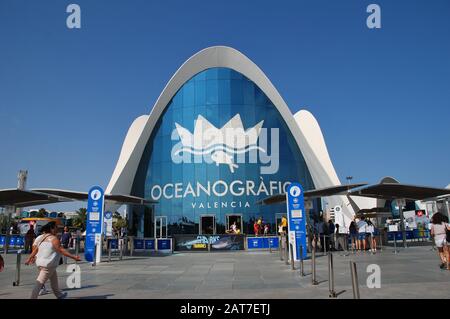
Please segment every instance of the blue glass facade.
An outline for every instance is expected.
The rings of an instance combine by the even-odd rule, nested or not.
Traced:
[[[271,101],[254,83],[238,72],[225,68],[212,68],[197,74],[182,86],[172,99],[159,119],[145,148],[133,185],[132,194],[159,201],[145,210],[135,209],[136,214],[135,227],[141,234],[145,223],[151,223],[150,215],[168,217],[169,235],[181,233],[197,233],[201,215],[215,215],[217,225],[217,233],[224,233],[227,215],[243,215],[243,233],[252,233],[252,225],[255,218],[263,217],[264,221],[272,224],[271,230],[275,231],[275,215],[286,211],[285,204],[266,206],[256,205],[257,201],[279,192],[287,182],[297,181],[303,184],[305,190],[315,188],[304,159],[292,135],[282,117]],[[277,130],[279,137],[279,169],[273,174],[261,174],[261,167],[269,165],[260,161],[241,163],[232,172],[229,165],[217,165],[213,163],[174,163],[172,155],[173,147],[181,141],[176,132],[175,122],[192,133],[195,129],[196,120],[201,116],[220,129],[239,113],[245,131],[263,121],[262,128],[266,130],[269,143],[265,146],[267,154],[272,154],[272,142],[276,137],[273,129]]]

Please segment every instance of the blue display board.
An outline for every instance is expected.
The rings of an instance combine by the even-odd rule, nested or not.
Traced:
[[[158,250],[171,250],[171,239],[157,239],[157,246]]]
[[[146,250],[155,250],[155,240],[153,239],[145,239],[144,241],[144,245]]]
[[[94,262],[94,256],[95,240],[96,234],[102,234],[103,222],[104,196],[104,192],[102,188],[98,186],[94,186],[89,190],[88,195],[87,215],[86,230],[85,253],[85,259],[90,262]]]
[[[271,248],[274,249],[278,249],[278,241],[279,243],[278,237],[247,237],[247,247],[249,250],[254,249],[267,249]],[[269,243],[270,241],[270,245],[269,247]]]
[[[388,241],[393,241],[394,239],[394,234],[395,236],[396,241],[402,241],[403,239],[403,235],[401,231],[396,231],[398,232],[388,232]],[[419,237],[415,237],[414,235],[414,231],[412,230],[407,230],[406,232],[405,230],[406,236],[406,240],[412,240],[416,238],[421,238]]]
[[[110,243],[110,248],[113,249],[118,249],[118,239],[109,239]]]
[[[140,250],[144,249],[144,239],[134,239],[133,246],[135,250]]]
[[[24,237],[20,236],[19,235],[16,239],[16,246],[18,246],[23,247],[24,245]]]
[[[304,260],[307,256],[306,223],[305,219],[303,187],[298,183],[293,183],[289,185],[287,191],[286,196],[288,223],[289,232],[288,236],[290,245],[292,243],[294,254],[294,260],[300,260],[300,246],[304,247],[303,248],[303,258]]]
[[[0,246],[2,246],[3,247],[5,243],[5,237],[6,236],[0,235]]]

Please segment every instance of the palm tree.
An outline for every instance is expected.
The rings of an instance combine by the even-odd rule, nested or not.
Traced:
[[[125,219],[117,212],[116,211],[113,215],[113,228],[117,230],[119,230],[123,228],[127,228],[128,224],[128,222],[126,218]]]
[[[81,209],[77,210],[77,215],[73,220],[72,225],[76,227],[81,229],[81,231],[84,231],[86,228],[87,210],[86,208],[79,208]]]

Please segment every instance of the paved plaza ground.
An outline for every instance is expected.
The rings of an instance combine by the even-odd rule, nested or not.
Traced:
[[[237,252],[202,253],[177,253],[166,256],[161,255],[124,257],[122,261],[115,257],[111,263],[103,262],[94,267],[85,262],[79,263],[81,270],[81,289],[68,289],[65,282],[70,273],[65,273],[65,265],[61,265],[58,269],[61,287],[70,294],[68,298],[84,299],[91,298],[207,298],[257,299],[312,298],[328,298],[328,272],[327,257],[318,252],[317,265],[317,278],[320,284],[312,287],[310,259],[304,262],[306,277],[301,277],[298,270],[293,270],[280,260],[278,252],[254,252],[241,251]],[[339,298],[353,298],[349,260],[357,262],[361,298],[373,299],[386,298],[422,299],[450,297],[450,271],[440,270],[437,253],[427,246],[419,247],[401,248],[398,254],[393,254],[393,249],[388,247],[374,255],[367,252],[342,256],[338,252],[334,254],[335,276],[335,288]],[[11,253],[7,255],[5,270],[0,273],[0,299],[19,298],[29,298],[37,274],[36,267],[22,265],[20,286],[14,287],[16,256]],[[368,289],[366,285],[367,274],[366,269],[369,264],[378,264],[381,268],[381,288]],[[39,298],[46,299],[55,299],[52,293]]]

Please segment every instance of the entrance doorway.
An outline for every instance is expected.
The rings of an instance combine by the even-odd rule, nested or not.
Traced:
[[[200,216],[199,233],[201,234],[205,234],[209,235],[216,234],[216,224],[215,215],[202,215]]]
[[[157,216],[155,217],[154,226],[154,237],[157,238],[167,238],[167,216]]]
[[[236,223],[236,227],[238,231],[238,233],[242,233],[243,229],[243,222],[242,215],[240,214],[228,214],[230,215],[226,215],[226,231],[230,231],[233,224],[234,223]]]

